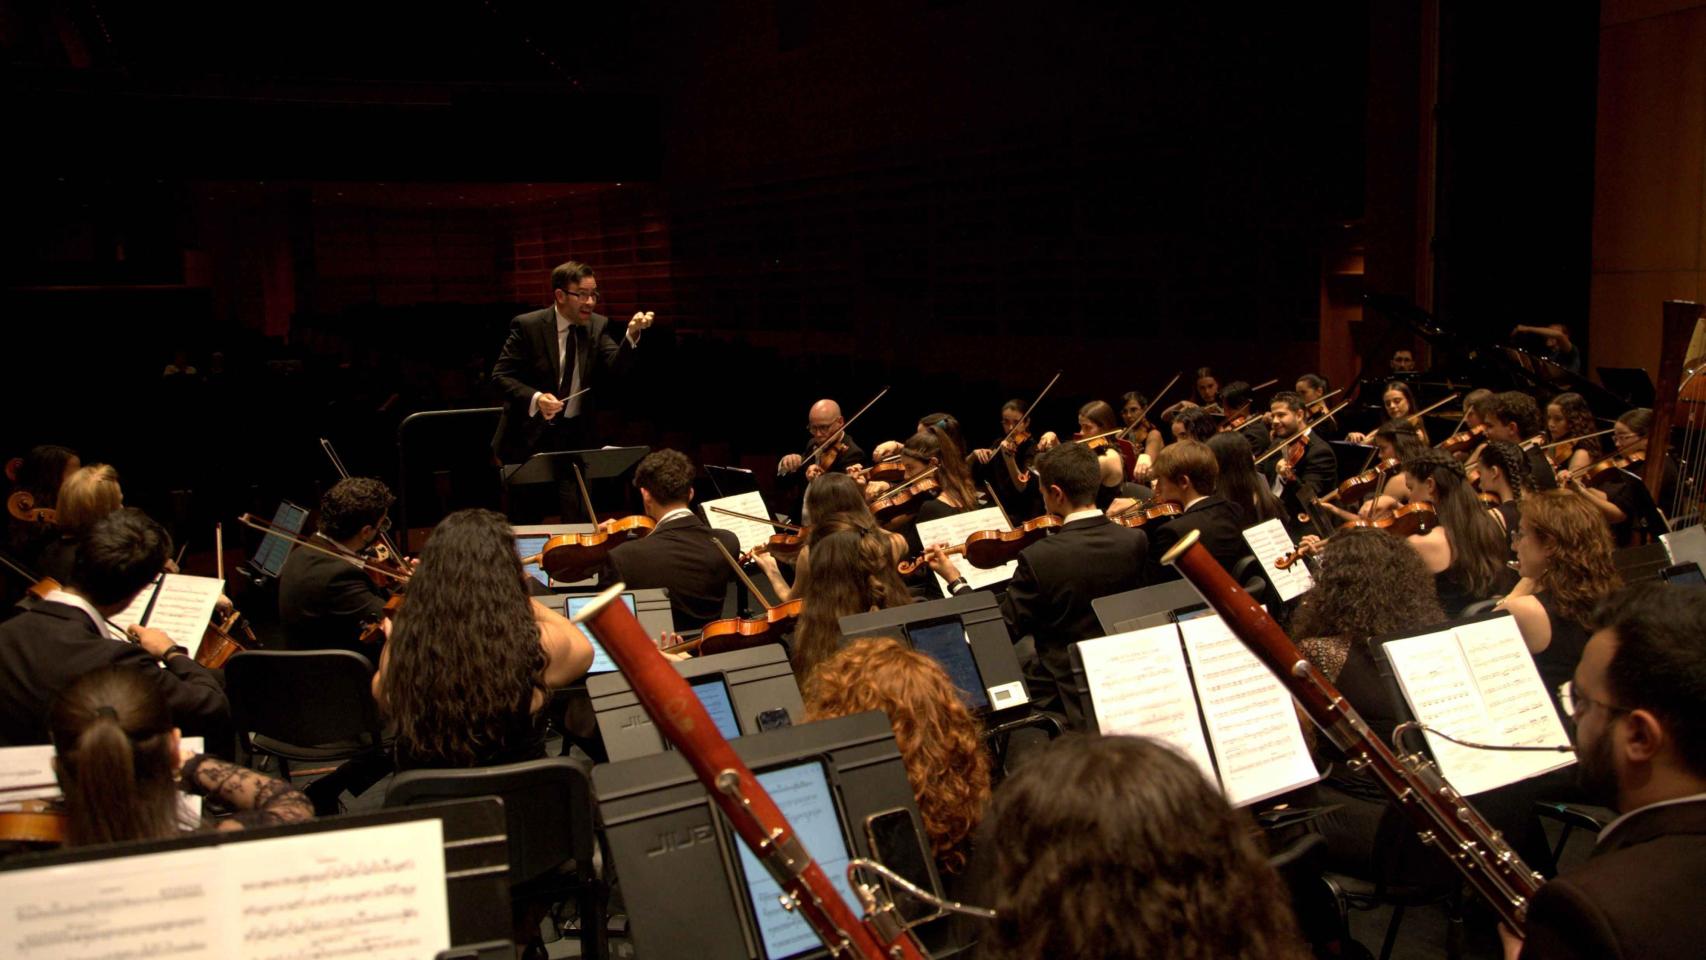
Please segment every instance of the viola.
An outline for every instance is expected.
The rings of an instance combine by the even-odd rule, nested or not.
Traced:
[[[1158,503],[1150,501],[1135,506],[1110,517],[1113,521],[1129,528],[1136,528],[1151,520],[1177,516],[1185,512],[1180,504],[1170,501]]]
[[[25,523],[44,523],[52,525],[57,524],[56,511],[52,508],[35,506],[33,494],[26,490],[15,490],[7,497],[8,514],[15,520]]]
[[[769,608],[762,615],[751,618],[732,618],[709,622],[703,629],[698,640],[698,652],[706,655],[733,651],[780,642],[785,634],[789,632],[802,612],[803,604],[802,599],[793,599]],[[678,647],[686,648],[689,644],[682,644]]]
[[[584,579],[604,563],[611,550],[622,543],[643,537],[655,529],[655,521],[642,514],[601,522],[593,532],[562,534],[548,539],[537,556],[523,559],[523,565],[537,563],[554,579],[565,582]]]
[[[1438,523],[1437,513],[1432,505],[1418,502],[1399,507],[1389,516],[1376,520],[1360,519],[1349,521],[1339,526],[1338,531],[1358,529],[1379,529],[1396,536],[1410,536],[1423,534],[1433,529]],[[1323,538],[1305,544],[1275,562],[1277,569],[1287,569],[1303,558],[1320,552],[1332,538]]]
[[[1006,531],[990,530],[970,533],[964,543],[947,547],[943,552],[948,555],[963,555],[972,566],[981,569],[992,569],[1015,559],[1023,549],[1046,536],[1048,531],[1061,526],[1061,521],[1052,515],[1046,515],[1025,522],[1014,529]],[[911,575],[928,561],[921,555],[899,563],[897,568],[902,577]]]

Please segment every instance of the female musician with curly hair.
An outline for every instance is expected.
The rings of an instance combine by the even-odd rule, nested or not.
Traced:
[[[841,636],[838,620],[843,616],[907,604],[913,599],[897,571],[893,546],[886,532],[844,519],[813,525],[808,564],[796,585],[796,595],[802,602],[801,614],[792,639],[791,652],[795,676],[804,684],[815,668],[835,653]]]
[[[583,676],[593,659],[590,643],[569,620],[528,597],[511,527],[503,516],[488,510],[470,509],[452,513],[439,524],[423,550],[373,680],[373,694],[396,723],[398,767],[469,767],[514,762],[543,756],[543,708],[549,692]]]
[[[1549,441],[1558,441],[1576,437],[1584,437],[1598,431],[1598,422],[1582,395],[1573,391],[1556,395],[1545,407],[1545,423]],[[1602,438],[1596,438],[1578,439],[1573,445],[1549,448],[1549,457],[1557,468],[1579,471],[1601,457],[1603,448]]]
[[[1093,957],[1108,960],[1167,957],[1183,960],[1300,960],[1310,955],[1298,934],[1286,891],[1258,847],[1253,827],[1192,764],[1167,746],[1142,737],[1072,737],[1058,741],[1021,767],[997,791],[985,826],[994,857],[993,904],[997,917],[985,941],[986,955],[999,960],[1045,957]]]
[[[936,661],[889,638],[860,640],[820,663],[806,684],[805,699],[808,720],[824,719],[880,709],[889,717],[916,799],[930,847],[941,871],[959,875],[965,868],[971,836],[982,818],[991,790],[990,760],[982,744],[982,725],[964,705],[956,688]]]
[[[1435,578],[1438,598],[1449,616],[1471,604],[1507,592],[1516,579],[1505,563],[1508,545],[1502,530],[1473,492],[1461,464],[1443,451],[1428,449],[1402,463],[1411,503],[1430,503],[1436,510],[1439,525],[1427,533],[1407,538]]]
[[[1591,503],[1569,491],[1555,489],[1520,500],[1521,519],[1515,543],[1522,580],[1501,605],[1513,614],[1548,690],[1555,694],[1559,685],[1571,679],[1592,631],[1587,625],[1596,604],[1623,586],[1612,560],[1613,544],[1608,526]]]

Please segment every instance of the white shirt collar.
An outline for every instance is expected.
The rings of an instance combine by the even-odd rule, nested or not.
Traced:
[[[49,602],[54,602],[73,607],[81,611],[87,616],[98,632],[113,639],[128,642],[128,637],[115,636],[115,628],[83,597],[62,589],[55,589],[46,594],[43,599]]]
[[[556,329],[559,336],[566,334],[574,323],[574,320],[566,316],[561,312],[561,308],[554,304],[552,308],[556,321]]]
[[[1102,511],[1094,507],[1091,507],[1070,513],[1063,519],[1063,523],[1069,523],[1086,518],[1102,516]]]
[[[661,525],[679,517],[686,516],[693,516],[692,511],[686,507],[678,507],[667,512],[656,521],[656,525]]]
[[[1182,512],[1187,511],[1201,503],[1208,498],[1208,495],[1199,495],[1188,503],[1183,505]]]
[[[1602,842],[1629,818],[1661,807],[1706,801],[1706,792],[1693,795],[1675,798],[1650,804],[1625,813],[1614,820],[1603,829],[1598,835],[1598,841]]]

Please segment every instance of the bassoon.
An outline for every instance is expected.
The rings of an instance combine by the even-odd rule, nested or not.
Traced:
[[[720,734],[691,687],[659,651],[634,614],[618,599],[626,588],[619,583],[600,594],[576,615],[576,621],[588,627],[618,666],[659,731],[679,750],[740,838],[784,890],[784,906],[802,915],[834,958],[857,957],[867,960],[923,960],[927,955],[911,935],[880,912],[863,919],[855,915],[803,844],[761,783]]]
[[[1520,932],[1528,905],[1545,879],[1527,866],[1501,836],[1444,778],[1425,754],[1387,748],[1319,669],[1309,662],[1261,605],[1239,586],[1199,542],[1198,531],[1190,531],[1162,557],[1162,563],[1174,565],[1224,619],[1228,627],[1282,681],[1307,715],[1346,756],[1351,770],[1367,770],[1417,829],[1420,841],[1439,850],[1474,890],[1487,900],[1505,923]]]

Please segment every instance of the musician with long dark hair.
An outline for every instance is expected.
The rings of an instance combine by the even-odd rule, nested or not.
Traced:
[[[110,666],[84,674],[63,691],[51,708],[47,722],[55,749],[54,771],[66,801],[68,844],[76,845],[167,838],[198,829],[213,828],[224,830],[306,821],[315,813],[309,799],[290,784],[203,754],[185,758],[180,753],[180,734],[161,690],[137,670]],[[212,796],[237,815],[212,824],[186,819],[179,793]]]
[[[808,563],[794,590],[801,602],[801,614],[792,639],[792,663],[797,680],[808,681],[814,669],[836,652],[841,635],[839,624],[840,617],[911,603],[913,598],[897,572],[893,545],[884,531],[845,517],[813,524]]]
[[[1505,564],[1508,543],[1502,530],[1473,492],[1461,464],[1442,451],[1430,449],[1402,463],[1411,503],[1430,503],[1438,515],[1438,525],[1427,533],[1406,538],[1436,579],[1436,590],[1443,608],[1451,616],[1474,602],[1505,594],[1517,579]]]
[[[1518,445],[1502,440],[1489,442],[1483,445],[1479,456],[1478,473],[1480,491],[1498,496],[1499,502],[1490,512],[1504,531],[1512,550],[1511,559],[1515,556],[1515,535],[1520,526],[1520,501],[1539,492],[1531,474],[1529,460]]]
[[[1137,737],[1072,737],[1057,741],[1021,767],[998,789],[979,841],[993,848],[992,904],[998,916],[983,946],[991,960],[1031,960],[1042,957],[1147,960],[1158,957],[1304,960],[1310,954],[1298,934],[1287,893],[1256,842],[1256,830],[1186,758],[1159,742]]]
[[[593,658],[590,643],[568,619],[529,597],[512,530],[504,517],[489,510],[473,509],[451,513],[433,530],[410,582],[405,603],[392,626],[373,683],[374,696],[395,723],[398,767],[470,767],[515,762],[543,756],[543,707],[550,692],[584,675]]]
[[[1223,434],[1210,437],[1205,443],[1216,458],[1218,470],[1217,488],[1220,496],[1238,510],[1242,527],[1246,529],[1271,519],[1284,519],[1283,508],[1255,466],[1247,443],[1240,438]]]

